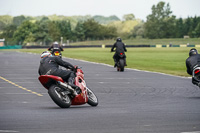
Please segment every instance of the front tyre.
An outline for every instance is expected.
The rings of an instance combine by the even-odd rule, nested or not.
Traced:
[[[88,101],[87,103],[92,106],[97,106],[98,104],[98,100],[96,96],[93,91],[88,88],[87,87]]]
[[[65,93],[64,93],[63,89],[56,85],[52,85],[49,89],[48,92],[53,101],[60,107],[63,108],[69,108],[71,104],[71,100],[69,96]]]

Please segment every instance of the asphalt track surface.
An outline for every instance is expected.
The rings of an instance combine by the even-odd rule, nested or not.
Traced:
[[[40,55],[14,52],[10,53],[0,51],[0,132],[13,133],[17,132],[22,133],[200,133],[200,89],[192,84],[190,79],[155,73],[138,71],[129,69],[125,69],[125,72],[118,72],[112,67],[105,65],[92,63],[65,58],[63,59],[75,65],[82,66],[87,84],[95,93],[99,100],[99,105],[96,107],[92,107],[87,104],[79,106],[72,106],[67,109],[61,109],[52,101],[48,94],[46,89],[38,82],[38,68],[40,59]]]

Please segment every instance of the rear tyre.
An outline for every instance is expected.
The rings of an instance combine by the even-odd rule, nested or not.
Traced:
[[[88,98],[88,102],[87,103],[92,106],[97,106],[98,104],[98,100],[96,96],[93,91],[88,88],[87,87]]]
[[[63,89],[56,85],[53,85],[49,88],[48,92],[53,101],[60,107],[63,108],[69,108],[71,104],[71,100],[69,96],[63,92]]]
[[[124,71],[124,62],[125,64],[124,59],[120,59],[119,61],[120,67],[120,71]]]

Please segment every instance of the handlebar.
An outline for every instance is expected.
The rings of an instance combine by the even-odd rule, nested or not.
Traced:
[[[77,72],[77,69],[81,69],[83,67],[79,67],[75,65],[74,67],[74,69],[75,67],[74,72]]]

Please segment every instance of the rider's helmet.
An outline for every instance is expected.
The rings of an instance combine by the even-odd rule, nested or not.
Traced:
[[[51,53],[49,51],[45,51],[41,54],[41,58],[48,57],[46,56],[51,56]]]
[[[198,54],[197,50],[194,48],[192,48],[189,52],[189,56],[195,55]]]
[[[55,41],[53,44],[59,44],[59,43]]]
[[[119,36],[116,41],[118,42],[122,42],[122,40]]]

